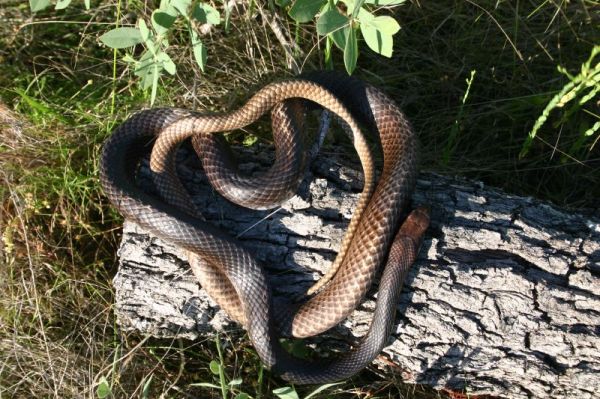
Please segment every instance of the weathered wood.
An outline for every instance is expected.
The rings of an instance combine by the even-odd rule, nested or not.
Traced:
[[[398,309],[397,326],[389,345],[375,363],[382,373],[400,373],[405,381],[431,385],[436,388],[465,389],[472,394],[487,394],[510,397],[596,397],[600,391],[600,221],[598,214],[585,216],[568,212],[530,198],[513,196],[478,183],[422,173],[413,202],[431,204],[432,222],[418,260],[408,278]],[[240,239],[262,261],[269,272],[275,296],[301,295],[323,271],[332,260],[353,211],[361,184],[358,172],[339,163],[334,153],[318,157],[299,194],[276,213],[249,211],[228,203],[213,192],[191,161],[182,162],[179,172],[193,193],[195,202],[209,220],[233,234],[241,233],[267,215],[267,219],[244,233]],[[160,337],[183,337],[191,339],[225,328],[238,329],[197,284],[180,250],[144,232],[132,223],[126,223],[119,255],[121,264],[114,281],[118,319],[122,328]],[[330,344],[347,342],[367,331],[374,303],[372,294],[351,317],[324,339]],[[269,152],[239,149],[255,161],[242,164],[243,169],[252,173],[270,162]]]

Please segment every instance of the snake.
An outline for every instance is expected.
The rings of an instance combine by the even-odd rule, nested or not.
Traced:
[[[259,89],[238,109],[222,114],[203,113],[177,108],[152,108],[138,112],[117,127],[104,143],[100,163],[100,181],[107,197],[125,218],[133,221],[151,233],[184,249],[188,254],[190,266],[204,288],[231,317],[243,324],[263,364],[284,379],[297,384],[318,384],[346,379],[369,365],[385,346],[393,328],[396,308],[405,278],[417,255],[430,219],[428,206],[421,206],[408,213],[409,202],[416,183],[418,157],[418,140],[410,124],[395,102],[381,90],[363,81],[334,72],[319,71],[270,83]],[[252,209],[269,209],[290,198],[302,180],[307,161],[305,122],[306,113],[315,108],[324,109],[334,115],[351,137],[363,170],[364,187],[337,256],[328,274],[313,287],[306,302],[275,309],[265,271],[249,249],[202,217],[176,175],[175,167],[177,148],[189,137],[202,161],[204,171],[213,187],[228,200]],[[324,332],[341,322],[360,304],[382,266],[376,305],[369,330],[351,350],[332,359],[301,360],[287,352],[279,341],[282,336],[304,338]],[[261,178],[249,177],[239,174],[220,133],[243,128],[271,110],[276,162]],[[152,193],[138,186],[136,179],[141,160],[149,155],[155,189]],[[371,141],[362,133],[364,128],[379,145],[383,160],[378,181]]]

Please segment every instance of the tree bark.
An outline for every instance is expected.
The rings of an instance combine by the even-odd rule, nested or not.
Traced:
[[[576,214],[527,197],[513,196],[477,183],[422,172],[412,201],[432,206],[432,221],[417,261],[407,279],[398,308],[395,331],[388,346],[374,363],[382,374],[399,373],[406,382],[426,384],[439,389],[466,390],[469,394],[508,397],[597,397],[600,387],[600,222],[599,214]],[[275,213],[245,210],[224,200],[211,189],[194,161],[184,155],[179,165],[179,173],[207,219],[235,236],[241,233],[240,242],[253,251],[269,272],[274,296],[301,295],[321,275],[335,255],[360,193],[361,174],[330,153],[318,157],[297,195]],[[150,235],[131,222],[125,223],[120,255],[120,268],[114,279],[117,318],[122,328],[156,336],[194,339],[225,328],[240,330],[201,289],[192,274],[181,250]],[[367,330],[374,306],[374,291],[346,321],[320,341],[346,348]],[[238,149],[248,161],[239,165],[245,172],[256,173],[271,162],[271,153],[262,149]]]

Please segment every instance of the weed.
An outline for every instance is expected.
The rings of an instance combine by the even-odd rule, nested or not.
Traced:
[[[580,111],[583,106],[590,101],[597,98],[600,91],[600,62],[592,64],[595,58],[600,52],[600,45],[594,47],[588,60],[582,64],[580,73],[575,76],[570,75],[564,67],[558,67],[558,71],[564,74],[570,81],[552,98],[536,121],[527,138],[518,157],[524,157],[528,152],[533,140],[542,126],[548,119],[551,112],[557,109],[565,109],[570,102],[570,107],[564,111],[563,115],[557,123],[557,127],[567,123],[571,116]],[[572,159],[577,156],[582,156],[579,152],[585,141],[589,140],[600,128],[600,115],[588,111],[597,121],[590,127],[586,126],[580,129],[580,135],[570,148],[568,153],[564,154],[563,161],[569,156]],[[597,139],[589,146],[589,151],[592,151]]]
[[[475,76],[476,71],[472,70],[470,76],[467,80],[466,78],[467,87],[464,95],[460,104],[457,117],[453,125],[448,138],[448,141],[443,151],[442,160],[444,164],[448,163],[453,152],[454,152],[456,143],[460,128],[460,124],[462,121],[464,110],[464,106],[469,95],[469,92]]]

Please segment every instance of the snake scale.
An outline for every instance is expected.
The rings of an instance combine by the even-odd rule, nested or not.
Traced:
[[[123,216],[134,221],[155,235],[183,248],[188,252],[191,267],[205,289],[232,317],[244,325],[263,363],[286,380],[300,384],[331,382],[349,377],[368,365],[383,349],[393,326],[395,310],[406,273],[415,259],[429,221],[428,209],[421,207],[412,211],[400,226],[415,184],[418,145],[416,138],[405,117],[392,100],[380,90],[359,80],[331,72],[315,72],[292,79],[269,84],[259,90],[239,109],[226,114],[208,115],[175,108],[159,108],[139,112],[119,126],[105,143],[100,166],[100,178],[106,195]],[[291,197],[302,179],[306,156],[303,118],[307,108],[326,108],[340,120],[352,139],[364,171],[364,188],[327,282],[316,287],[317,293],[304,302],[285,309],[274,309],[265,273],[251,253],[231,237],[204,221],[175,174],[175,151],[184,140],[191,137],[211,184],[226,198],[243,206],[258,209],[272,208]],[[378,270],[384,262],[375,312],[368,332],[352,350],[332,360],[324,361],[301,360],[288,354],[279,343],[279,336],[308,337],[330,329],[349,315],[363,299]],[[217,133],[242,128],[271,110],[276,159],[271,169],[259,180],[239,175],[226,155],[227,151]],[[148,194],[136,185],[136,172],[141,159],[151,151],[151,168],[158,195]],[[383,155],[383,168],[376,185],[374,163],[369,144],[363,135],[360,126],[379,138]]]

